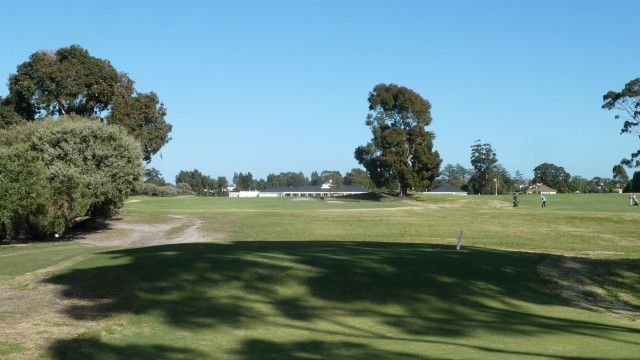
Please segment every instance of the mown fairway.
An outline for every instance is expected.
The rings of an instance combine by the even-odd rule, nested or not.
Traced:
[[[547,209],[541,209],[538,196],[521,196],[521,208],[511,208],[510,197],[422,197],[415,201],[340,201],[318,200],[201,198],[157,199],[140,198],[126,206],[126,214],[118,222],[160,224],[179,219],[199,219],[201,235],[213,234],[218,241],[143,247],[98,247],[75,242],[0,247],[0,359],[429,359],[636,359],[640,353],[640,209],[628,206],[625,194],[605,195],[550,195]],[[165,233],[168,238],[179,237],[189,227],[179,223]],[[461,251],[454,248],[460,229],[465,229]],[[102,231],[101,237],[129,235],[125,232]]]

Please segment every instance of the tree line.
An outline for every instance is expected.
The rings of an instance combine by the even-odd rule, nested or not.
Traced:
[[[374,187],[365,170],[354,168],[343,176],[339,171],[327,170],[321,172],[313,171],[308,178],[301,172],[282,172],[278,174],[271,173],[264,179],[255,179],[251,172],[235,172],[231,184],[225,176],[214,177],[204,174],[198,169],[187,171],[182,169],[175,178],[175,185],[168,183],[162,176],[159,170],[152,167],[144,170],[144,180],[134,189],[134,194],[138,195],[161,196],[172,196],[190,194],[205,196],[227,196],[230,187],[235,191],[248,191],[255,190],[259,191],[272,187],[297,187],[302,186],[330,184],[335,191],[341,190],[344,185],[359,185],[368,190],[373,190]]]

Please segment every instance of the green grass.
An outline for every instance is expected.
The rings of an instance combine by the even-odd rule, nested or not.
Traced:
[[[204,221],[204,231],[225,234],[225,242],[170,245],[140,248],[96,248],[69,243],[0,247],[1,274],[8,278],[90,254],[94,255],[46,274],[41,283],[55,286],[65,302],[64,313],[69,322],[77,323],[77,335],[55,337],[45,345],[50,359],[410,359],[634,359],[640,352],[640,295],[639,280],[640,208],[627,206],[626,195],[547,195],[548,208],[541,210],[538,196],[521,196],[521,208],[511,208],[509,196],[488,197],[420,196],[414,202],[322,201],[297,201],[290,199],[232,199],[202,198],[161,199],[139,198],[126,206],[125,222],[164,222],[169,214],[194,217]],[[549,290],[552,284],[537,275],[540,262],[570,258],[591,269],[584,281],[613,301],[606,306],[631,309],[625,317],[579,307]],[[457,252],[454,247],[460,229],[464,229],[463,247]],[[3,349],[21,349],[20,342],[8,342]],[[179,227],[169,234],[183,232]]]

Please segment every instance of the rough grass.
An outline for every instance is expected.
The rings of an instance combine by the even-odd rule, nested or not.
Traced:
[[[116,359],[143,358],[166,359],[473,359],[633,359],[640,353],[640,326],[638,322],[640,237],[636,229],[640,214],[637,208],[628,206],[624,195],[547,196],[548,208],[540,210],[538,196],[521,196],[521,208],[511,208],[510,197],[418,197],[397,201],[257,199],[219,199],[209,198],[147,199],[127,204],[122,221],[160,223],[175,215],[199,219],[205,232],[223,234],[224,242],[170,245],[138,248],[97,248],[71,243],[0,247],[0,316],[1,358]],[[465,232],[461,252],[453,249],[460,228]],[[179,227],[169,232],[170,237],[185,231]]]

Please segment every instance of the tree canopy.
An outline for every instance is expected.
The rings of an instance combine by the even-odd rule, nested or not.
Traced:
[[[29,121],[45,118],[54,118],[73,114],[92,119],[98,119],[107,124],[120,125],[140,142],[144,160],[148,162],[168,141],[172,126],[165,122],[166,110],[155,93],[140,93],[135,90],[134,83],[126,73],[118,72],[108,61],[91,56],[88,51],[76,45],[54,51],[39,51],[32,54],[27,61],[17,66],[17,72],[8,76],[9,95],[0,102],[0,128],[16,123],[21,119]]]
[[[603,97],[604,104],[602,106],[603,109],[610,110],[617,110],[622,112],[622,115],[616,114],[614,119],[620,119],[624,120],[621,130],[621,134],[627,133],[637,135],[640,139],[640,78],[636,78],[626,84],[620,92],[612,91],[607,92]],[[622,158],[621,164],[631,167],[636,167],[640,166],[640,148],[638,150],[630,154],[630,159]]]
[[[548,163],[543,163],[533,169],[534,176],[533,181],[535,182],[544,184],[561,192],[569,192],[569,183],[571,179],[571,176],[563,167]]]
[[[471,164],[473,168],[473,173],[469,181],[472,193],[489,194],[493,193],[492,188],[494,184],[492,180],[496,178],[498,161],[495,152],[490,143],[479,143],[479,142],[471,146]]]
[[[425,129],[431,122],[431,104],[414,91],[402,86],[391,84],[380,84],[375,86],[369,96],[369,111],[365,124],[371,128],[372,138],[370,142],[363,146],[357,147],[354,154],[356,159],[367,171],[371,179],[376,186],[390,188],[398,186],[400,190],[400,196],[406,196],[409,189],[416,188],[423,190],[429,187],[433,181],[439,174],[439,168],[442,161],[437,151],[433,150],[434,133]]]

